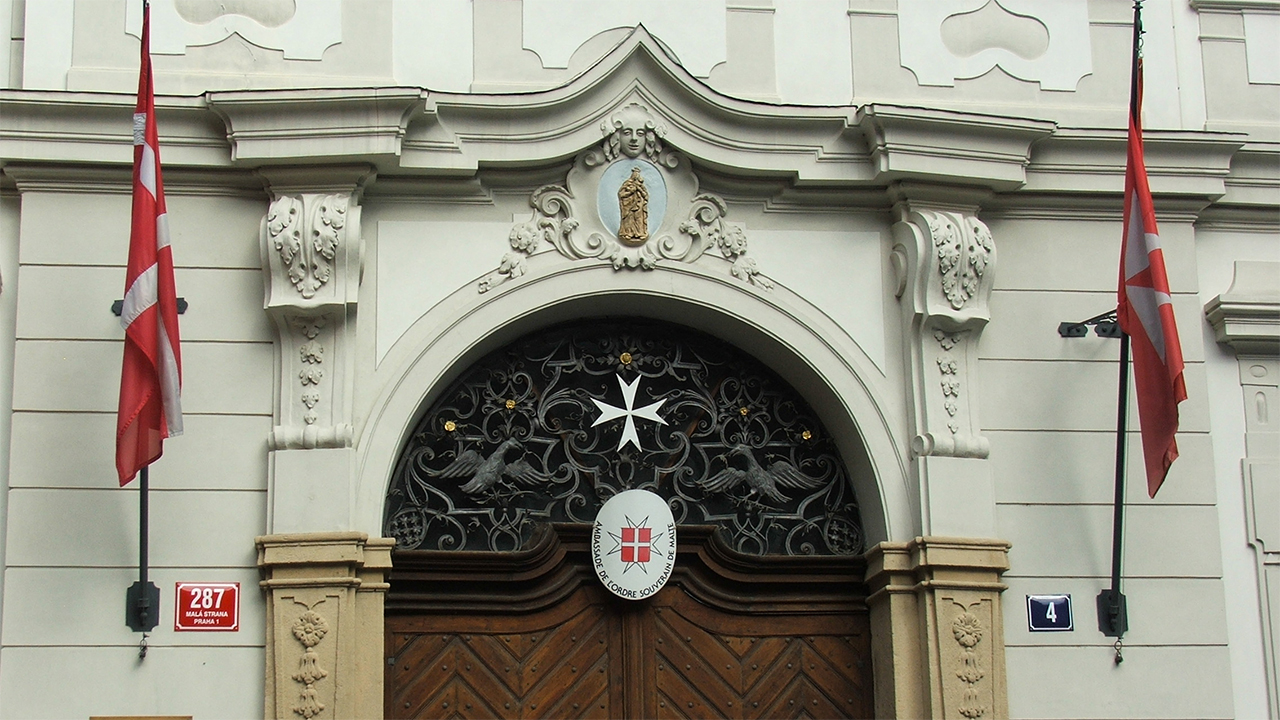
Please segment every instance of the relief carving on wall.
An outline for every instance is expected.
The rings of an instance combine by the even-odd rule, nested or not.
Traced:
[[[294,713],[308,720],[325,711],[325,705],[319,701],[316,683],[328,676],[328,672],[319,665],[319,659],[314,647],[319,644],[329,632],[329,625],[325,618],[313,609],[309,609],[298,618],[291,629],[292,635],[304,647],[304,652],[299,661],[298,671],[291,676],[294,680],[303,685],[297,702],[292,708]]]
[[[982,701],[983,697],[977,687],[985,675],[974,649],[983,639],[984,631],[979,617],[961,606],[961,612],[954,617],[952,624],[952,634],[956,642],[960,647],[960,667],[954,674],[965,684],[958,709],[961,715],[972,720],[983,716],[989,710]]]
[[[691,263],[713,249],[729,262],[731,276],[767,290],[773,286],[748,255],[746,231],[741,225],[727,220],[728,208],[722,198],[698,192],[698,182],[685,158],[665,146],[663,126],[658,125],[649,110],[635,102],[624,106],[601,125],[602,143],[579,154],[564,184],[539,187],[531,196],[532,219],[515,225],[508,237],[511,250],[502,257],[497,268],[477,284],[481,294],[526,272],[528,257],[549,248],[572,260],[598,259],[610,262],[616,271],[629,267],[650,271],[662,260]]]
[[[907,207],[900,208],[903,219],[893,227],[897,242],[891,257],[904,307],[905,338],[911,364],[916,432],[911,449],[918,456],[988,457],[989,443],[980,433],[975,395],[963,389],[974,386],[978,341],[989,318],[990,272],[996,260],[996,248],[988,227],[973,214],[951,210]]]
[[[278,340],[280,378],[277,387],[276,424],[269,443],[273,449],[296,449],[349,446],[353,432],[350,417],[350,359],[342,351],[350,344],[360,269],[360,208],[353,192],[280,194],[270,204],[261,224],[261,248],[265,285],[264,307],[276,325]]]
[[[1045,2],[1041,0],[899,0],[897,6],[901,66],[913,71],[919,85],[953,87],[957,80],[976,78],[998,67],[1009,75],[1022,81],[1038,83],[1042,90],[1074,91],[1080,79],[1092,72],[1091,40],[1087,2]]]
[[[236,35],[261,48],[281,51],[285,60],[321,60],[326,49],[342,42],[342,0],[150,0],[152,27],[152,53],[164,55],[185,55],[188,47],[213,45]],[[135,37],[141,37],[142,3],[131,3],[126,6],[126,33]]]
[[[277,198],[271,205],[267,213],[266,228],[272,245],[285,267],[289,278],[303,298],[311,299],[331,277],[335,256],[345,227],[348,198],[341,195],[322,196],[309,208],[311,217],[303,219],[304,205],[300,199],[288,196]]]
[[[938,268],[943,292],[953,309],[960,310],[977,294],[981,281],[994,250],[994,245],[989,231],[982,222],[973,217],[957,218],[935,213],[930,219],[930,232],[937,252]]]

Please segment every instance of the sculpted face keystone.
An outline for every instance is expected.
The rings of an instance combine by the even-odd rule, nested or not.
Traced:
[[[645,146],[647,131],[643,126],[638,127],[628,126],[624,126],[620,131],[621,138],[620,149],[629,158],[637,158],[643,151]]]

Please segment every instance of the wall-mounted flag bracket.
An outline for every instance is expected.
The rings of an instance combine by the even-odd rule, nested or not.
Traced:
[[[1073,338],[1086,337],[1088,333],[1088,327],[1093,325],[1095,333],[1100,337],[1119,339],[1121,334],[1117,319],[1116,311],[1114,309],[1080,322],[1061,322],[1058,327],[1059,336],[1066,338]]]
[[[179,315],[184,314],[189,305],[187,301],[182,297],[176,298],[177,312]],[[123,305],[123,300],[115,300],[111,306],[111,311],[115,316],[119,317],[122,315]]]

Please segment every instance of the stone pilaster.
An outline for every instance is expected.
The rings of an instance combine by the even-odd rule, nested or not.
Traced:
[[[912,429],[911,450],[920,499],[922,527],[925,533],[965,536],[994,536],[994,485],[988,463],[989,441],[980,434],[978,403],[978,344],[990,316],[989,301],[996,255],[995,244],[988,227],[975,215],[977,195],[971,190],[900,184],[893,189],[898,220],[893,227],[895,246],[891,256],[901,310]]]
[[[361,189],[373,175],[366,165],[296,169],[268,169],[261,172],[272,190],[272,199],[261,225],[261,248],[265,287],[264,307],[276,326],[279,380],[276,386],[275,421],[269,442],[271,450],[271,532],[341,530],[349,527],[349,504],[334,500],[348,497],[352,471],[354,352],[356,310],[363,252],[359,203]]]
[[[919,537],[908,543],[882,543],[868,552],[868,576],[877,717],[945,718],[967,720],[1008,717],[1001,592],[1007,587],[999,580],[1008,567],[1008,543],[996,540],[930,537]]]
[[[362,533],[339,533],[308,533],[264,536],[256,539],[262,588],[267,594],[266,683],[265,717],[269,719],[356,718],[382,717],[383,708],[383,601],[393,539],[371,538]]]
[[[1236,352],[1245,419],[1245,456],[1242,460],[1245,499],[1246,541],[1254,549],[1262,623],[1264,656],[1271,717],[1280,716],[1280,671],[1276,655],[1280,648],[1280,449],[1280,288],[1275,283],[1280,274],[1280,262],[1236,261],[1232,287],[1206,305],[1205,312],[1219,342]]]

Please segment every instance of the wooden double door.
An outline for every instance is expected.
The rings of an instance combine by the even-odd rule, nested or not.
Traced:
[[[395,555],[386,620],[386,718],[798,718],[873,717],[869,628],[860,558],[750,557],[733,553],[717,541],[711,528],[681,528],[676,569],[668,586],[651,598],[638,602],[619,599],[600,586],[588,563],[586,526],[563,525],[552,528],[529,550],[516,553],[410,552]]]

